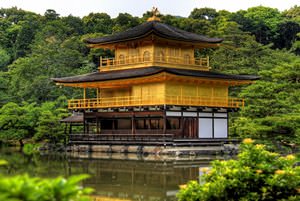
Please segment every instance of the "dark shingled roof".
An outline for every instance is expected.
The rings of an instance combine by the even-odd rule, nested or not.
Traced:
[[[235,80],[256,80],[260,78],[258,76],[248,75],[232,75],[215,72],[209,71],[204,71],[192,70],[182,69],[168,68],[153,66],[154,67],[140,68],[130,69],[100,72],[96,72],[88,74],[76,76],[59,78],[52,78],[53,81],[60,83],[75,83],[90,82],[103,81],[123,79],[130,78],[143,77],[157,74],[162,72],[166,72],[172,74],[184,76],[198,77],[207,78],[211,78]]]
[[[60,122],[67,123],[82,123],[83,121],[83,115],[74,115],[70,116],[60,120]]]
[[[217,38],[209,38],[205,36],[192,33],[185,31],[163,23],[161,23],[158,21],[149,21],[137,26],[122,32],[117,33],[106,37],[86,39],[85,41],[90,44],[102,44],[118,42],[123,41],[127,41],[144,37],[152,33],[156,35],[164,38],[177,40],[179,41],[196,42],[215,43],[219,43],[223,41],[223,39]]]

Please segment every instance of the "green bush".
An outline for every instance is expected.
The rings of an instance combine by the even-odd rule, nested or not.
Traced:
[[[53,179],[49,179],[33,178],[26,175],[20,175],[8,177],[6,176],[0,175],[0,200],[3,201],[91,201],[90,197],[88,196],[93,190],[89,188],[81,188],[77,183],[89,176],[85,175],[72,176],[67,179],[60,177]],[[6,161],[0,160],[0,165],[6,165]]]
[[[205,173],[203,178],[205,182],[201,185],[196,181],[190,181],[186,186],[182,187],[177,196],[180,201],[231,201],[235,200],[244,201],[256,201],[261,200],[265,201],[284,200],[288,200],[293,201],[300,200],[300,167],[294,167],[293,165],[296,161],[295,156],[289,155],[283,157],[276,153],[269,152],[260,144],[254,144],[252,139],[245,139],[240,147],[240,153],[236,160],[220,161],[213,161],[211,170],[205,169],[201,170]]]

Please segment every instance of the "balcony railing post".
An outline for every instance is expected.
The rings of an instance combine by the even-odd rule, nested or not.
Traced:
[[[209,65],[209,56],[206,57],[207,62],[206,60],[207,64],[206,66],[209,67],[210,63]]]

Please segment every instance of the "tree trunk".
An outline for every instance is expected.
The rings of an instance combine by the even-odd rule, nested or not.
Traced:
[[[23,148],[24,144],[21,138],[19,141],[19,143],[21,148]]]

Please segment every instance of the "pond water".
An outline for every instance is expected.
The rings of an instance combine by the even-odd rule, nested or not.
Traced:
[[[27,156],[11,149],[2,149],[0,152],[0,159],[5,159],[10,163],[9,167],[1,167],[1,173],[10,175],[24,173],[34,176],[45,177],[55,177],[61,175],[67,177],[71,175],[85,173],[91,175],[90,178],[82,182],[83,186],[95,188],[95,195],[97,195],[99,200],[111,200],[154,201],[167,201],[176,200],[176,193],[181,185],[186,183],[190,180],[198,180],[200,172],[198,168],[209,166],[209,161],[217,157],[177,158],[162,158],[154,156],[148,156],[116,154],[100,154],[96,155],[84,154],[78,155],[62,153],[60,154],[43,154],[31,156]]]

